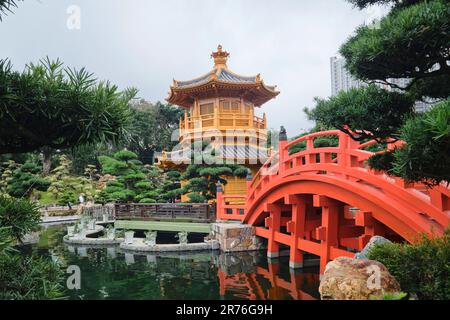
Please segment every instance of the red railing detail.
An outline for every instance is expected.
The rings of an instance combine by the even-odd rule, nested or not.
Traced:
[[[248,184],[245,205],[231,206],[226,204],[226,196],[218,193],[218,207],[231,209],[233,213],[244,208],[245,214],[240,221],[257,226],[257,235],[268,238],[269,242],[269,256],[276,256],[279,242],[291,246],[291,265],[301,265],[302,260],[300,252],[304,251],[320,255],[322,272],[327,261],[341,255],[349,256],[348,248],[360,251],[372,235],[384,235],[392,238],[399,237],[411,242],[416,240],[419,233],[427,233],[431,235],[441,235],[450,223],[450,189],[446,183],[430,189],[419,183],[407,183],[403,180],[368,168],[366,162],[374,153],[363,149],[377,143],[372,141],[361,144],[340,131],[333,130],[308,134],[293,141],[279,141],[279,151],[273,154]],[[337,136],[339,142],[337,147],[314,147],[314,139],[324,136]],[[289,155],[289,149],[300,142],[306,142],[305,150]],[[236,219],[236,214],[226,215],[221,214],[221,220]],[[402,140],[389,145],[389,149],[402,145]],[[318,217],[314,212],[315,208],[321,208],[321,213]],[[288,233],[280,233],[280,227],[287,227]],[[353,215],[349,215],[349,207],[355,207]],[[286,211],[291,211],[291,216],[287,218]]]
[[[230,220],[243,221],[244,219],[244,204],[229,204],[236,202],[245,203],[246,197],[245,195],[224,195],[222,191],[217,191],[217,203],[216,207],[217,213],[216,212],[217,220],[226,221]]]

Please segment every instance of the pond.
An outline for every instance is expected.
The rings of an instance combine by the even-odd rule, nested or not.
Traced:
[[[110,247],[94,248],[69,246],[63,243],[62,238],[65,233],[65,226],[50,226],[41,232],[38,242],[22,249],[27,254],[35,253],[47,257],[65,268],[71,265],[79,266],[81,273],[81,288],[77,290],[66,289],[65,293],[68,299],[215,299],[317,299],[319,282],[318,268],[314,268],[293,272],[288,269],[288,256],[269,262],[264,251],[227,254],[216,252],[206,252],[185,254],[143,255],[123,254],[118,247]]]

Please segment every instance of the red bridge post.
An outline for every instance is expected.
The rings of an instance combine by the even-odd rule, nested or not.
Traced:
[[[285,165],[284,161],[288,155],[288,149],[287,151],[286,146],[288,143],[287,134],[285,129],[282,125],[281,127],[279,137],[278,154],[278,158],[279,166],[278,171],[279,169],[279,174],[282,175],[286,168],[285,169]]]
[[[339,244],[338,232],[339,230],[339,211],[342,206],[339,202],[320,195],[314,195],[313,198],[314,207],[322,207],[322,226],[316,229],[316,238],[321,241],[320,258],[320,274],[324,273],[327,264],[332,258],[332,248],[337,248]]]
[[[305,200],[301,198],[303,197],[290,195],[285,197],[285,203],[292,206],[292,220],[287,223],[287,232],[291,233],[290,254],[289,266],[293,269],[303,267],[303,255],[302,251],[298,249],[299,242],[299,238],[303,239],[305,235],[306,213],[306,205]]]
[[[223,191],[221,183],[217,184],[216,195],[216,220],[225,220],[226,218],[224,215],[224,210],[223,205],[224,207]]]
[[[278,205],[274,204],[266,204],[266,212],[268,212],[271,214],[265,220],[265,225],[269,230],[268,247],[267,256],[270,258],[274,258],[279,257],[279,245],[275,239],[275,233],[280,231],[281,221],[281,209]]]

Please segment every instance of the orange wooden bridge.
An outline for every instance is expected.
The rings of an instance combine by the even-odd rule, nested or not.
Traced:
[[[356,251],[362,250],[372,236],[379,235],[395,241],[404,240],[411,242],[415,241],[420,233],[435,235],[442,235],[450,220],[450,188],[443,184],[430,189],[422,184],[408,184],[403,180],[367,168],[366,161],[375,153],[364,150],[377,142],[358,143],[339,130],[311,133],[288,143],[286,138],[279,142],[279,149],[261,168],[254,178],[247,179],[247,196],[224,195],[218,187],[217,200],[217,220],[237,220],[256,227],[256,235],[268,239],[268,257],[279,257],[280,245],[288,246],[290,251],[290,267],[298,268],[303,266],[303,253],[310,253],[320,257],[320,270],[322,274],[327,263],[339,256],[353,256]],[[324,136],[336,136],[339,142],[337,147],[314,147],[314,139]],[[305,150],[289,155],[289,149],[299,143],[306,143]],[[244,205],[234,205],[239,198]]]

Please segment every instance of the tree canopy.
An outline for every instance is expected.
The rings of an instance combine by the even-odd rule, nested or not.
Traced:
[[[155,151],[162,151],[163,149],[173,147],[177,143],[171,141],[173,131],[178,129],[179,121],[183,111],[179,108],[159,102],[152,104],[143,100],[132,104],[132,109],[129,144],[127,142],[127,148],[138,154],[141,161],[145,163],[150,163]]]
[[[341,47],[340,52],[346,60],[346,66],[350,73],[359,79],[377,81],[384,83],[396,88],[391,79],[406,78],[411,79],[406,87],[398,87],[418,98],[426,97],[437,98],[447,98],[450,94],[450,13],[448,0],[434,0],[432,1],[401,1],[401,9],[394,7],[386,17],[382,18],[377,26],[365,25],[358,28],[353,36]],[[350,1],[357,3],[359,7],[387,1]],[[396,1],[388,1],[391,2],[400,3]]]
[[[391,11],[377,23],[360,26],[356,31],[341,47],[340,52],[346,61],[346,67],[353,76],[367,83],[364,87],[340,93],[336,96],[328,99],[317,99],[315,108],[305,110],[310,118],[327,127],[336,128],[350,135],[353,139],[361,141],[370,138],[386,143],[389,137],[406,141],[406,146],[385,154],[372,157],[369,161],[370,166],[401,177],[408,181],[418,181],[433,185],[450,179],[450,162],[448,158],[450,139],[449,97],[450,93],[450,6],[449,0],[411,1],[379,0],[347,0],[360,9],[373,5],[391,4]],[[415,114],[413,105],[418,100],[435,102],[435,106],[423,115]],[[401,86],[396,79],[406,79]]]
[[[405,119],[413,113],[414,100],[407,96],[397,92],[390,92],[374,85],[370,85],[360,89],[351,89],[348,91],[342,91],[337,95],[328,99],[324,99],[316,98],[316,107],[311,110],[305,110],[310,118],[350,134],[347,127],[359,132],[359,136],[353,136],[354,139],[359,140],[370,138],[380,140],[398,137],[398,129],[403,123]]]
[[[0,60],[0,153],[19,153],[37,150],[45,146],[57,149],[69,148],[78,145],[104,140],[116,140],[125,133],[130,120],[130,112],[129,103],[136,93],[136,89],[130,89],[120,92],[116,86],[106,82],[97,82],[93,75],[83,68],[79,70],[64,67],[60,60],[52,61],[47,58],[36,64],[28,64],[23,72],[13,71],[11,63],[6,60]]]

